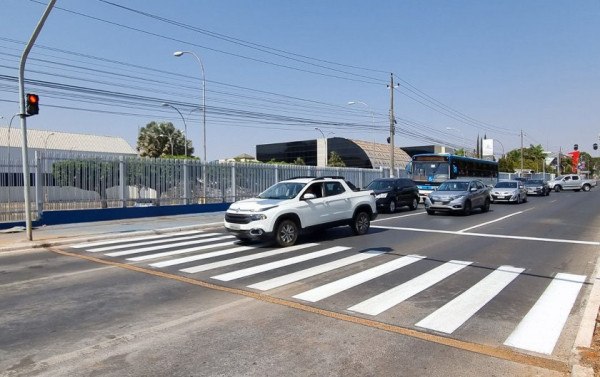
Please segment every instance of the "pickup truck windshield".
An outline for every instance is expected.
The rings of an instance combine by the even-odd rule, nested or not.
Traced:
[[[291,199],[297,196],[302,189],[305,185],[304,183],[292,182],[281,182],[272,186],[257,196],[261,199]]]

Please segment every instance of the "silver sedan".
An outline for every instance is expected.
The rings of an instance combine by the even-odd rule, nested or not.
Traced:
[[[527,190],[524,185],[523,181],[513,180],[506,180],[497,182],[491,192],[491,196],[494,203],[499,202],[511,202],[519,204],[527,201]]]
[[[482,212],[488,212],[490,207],[490,202],[489,187],[479,180],[449,180],[442,183],[435,191],[431,192],[425,200],[425,207],[429,215],[433,215],[436,211],[445,212],[457,212],[465,215],[469,215],[473,208],[481,208]]]

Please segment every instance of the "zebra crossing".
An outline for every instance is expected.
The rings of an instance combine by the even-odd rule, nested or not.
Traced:
[[[390,273],[402,271],[427,259],[424,255],[402,255],[392,259],[389,250],[372,249],[357,251],[350,246],[325,246],[318,243],[305,243],[283,248],[265,248],[265,244],[239,245],[231,235],[198,231],[188,231],[175,234],[167,234],[118,240],[109,240],[75,244],[71,248],[112,258],[121,258],[127,263],[147,263],[149,267],[157,269],[174,269],[179,273],[190,274],[209,273],[201,277],[223,282],[234,282],[251,276],[260,281],[245,285],[249,289],[266,292],[317,276],[325,283],[288,297],[306,303],[324,302],[331,297],[375,281]],[[500,340],[505,346],[550,355],[554,350],[587,276],[559,273],[551,279],[545,290],[504,341]],[[409,325],[419,329],[450,335],[477,315],[479,311],[525,272],[524,268],[505,265],[498,267],[458,295],[425,317]],[[472,261],[450,260],[382,292],[373,292],[372,296],[339,309],[374,318],[390,310],[401,310],[401,303],[432,287],[443,285],[448,278],[469,271]],[[372,266],[339,278],[345,272],[344,267],[357,266],[367,260]],[[278,274],[284,267],[301,268],[295,271]],[[306,262],[317,263],[310,267],[304,267]],[[260,280],[262,274],[268,274],[268,278]]]

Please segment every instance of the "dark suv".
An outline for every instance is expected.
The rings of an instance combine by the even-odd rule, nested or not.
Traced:
[[[415,183],[411,179],[403,178],[380,178],[372,181],[366,188],[375,192],[377,200],[377,208],[385,210],[391,213],[395,212],[398,207],[403,206],[408,206],[411,210],[415,210],[419,202],[419,192]]]

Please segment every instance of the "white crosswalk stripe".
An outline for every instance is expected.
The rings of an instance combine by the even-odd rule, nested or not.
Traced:
[[[228,247],[234,245],[236,241],[229,241],[225,242],[205,245],[189,248],[175,250],[153,254],[146,255],[135,257],[129,258],[126,260],[135,261],[144,261],[144,260],[161,258],[174,255],[178,255],[188,253],[210,249],[222,247]],[[229,237],[219,237],[219,239],[227,238]]]
[[[452,333],[498,294],[524,270],[523,268],[517,268],[510,266],[501,266],[469,289],[416,324],[416,326],[430,329],[446,333]]]
[[[114,244],[126,242],[133,242],[147,240],[159,239],[173,237],[173,234],[169,233],[170,234],[151,235],[125,239],[115,239],[99,241],[71,245],[72,248],[79,248],[77,249],[89,248],[98,246]],[[197,234],[201,231],[186,231],[184,232],[178,232],[177,235]]]
[[[189,256],[150,264],[150,266],[159,268],[177,265],[210,258],[226,255],[252,250],[261,246],[242,246],[234,248],[228,249],[207,253]]]
[[[293,296],[295,298],[310,302],[316,302],[356,286],[376,278],[400,268],[407,266],[424,258],[424,256],[412,255],[408,255],[367,270],[330,283]]]
[[[301,280],[340,268],[346,266],[366,260],[370,258],[378,256],[385,253],[384,251],[374,250],[370,250],[341,259],[289,274],[257,283],[247,287],[264,291],[279,287]]]
[[[206,233],[202,234],[197,234],[193,235],[170,238],[170,239],[149,240],[138,242],[125,244],[108,246],[87,249],[87,251],[92,252],[102,252],[112,250],[116,250],[123,249],[140,246],[148,245],[163,244],[167,242],[171,242],[189,240],[208,237],[217,236],[220,234],[218,233]]]
[[[179,242],[174,243],[170,244],[160,245],[121,251],[109,253],[104,254],[111,257],[125,256],[134,254],[138,254],[147,252],[174,248],[174,247],[187,246],[196,244],[207,243],[215,241],[234,238],[234,236],[225,235],[227,236],[222,236],[203,239],[191,241]]]
[[[473,262],[452,260],[407,282],[364,301],[349,308],[349,310],[371,315],[377,315],[385,311],[437,283],[468,266]]]
[[[222,261],[181,269],[180,271],[188,273],[195,273],[228,266],[236,264],[255,260],[269,257],[286,253],[311,247],[318,245],[314,243],[309,243],[307,244],[301,244],[283,248],[255,254]]]
[[[586,278],[585,276],[562,273],[558,273],[542,295],[505,342],[505,345],[545,354],[551,354],[566,322],[572,307]]]
[[[249,276],[279,268],[295,264],[344,251],[351,249],[350,247],[335,246],[330,248],[290,258],[269,263],[244,269],[211,277],[213,279],[224,281],[229,281]]]

